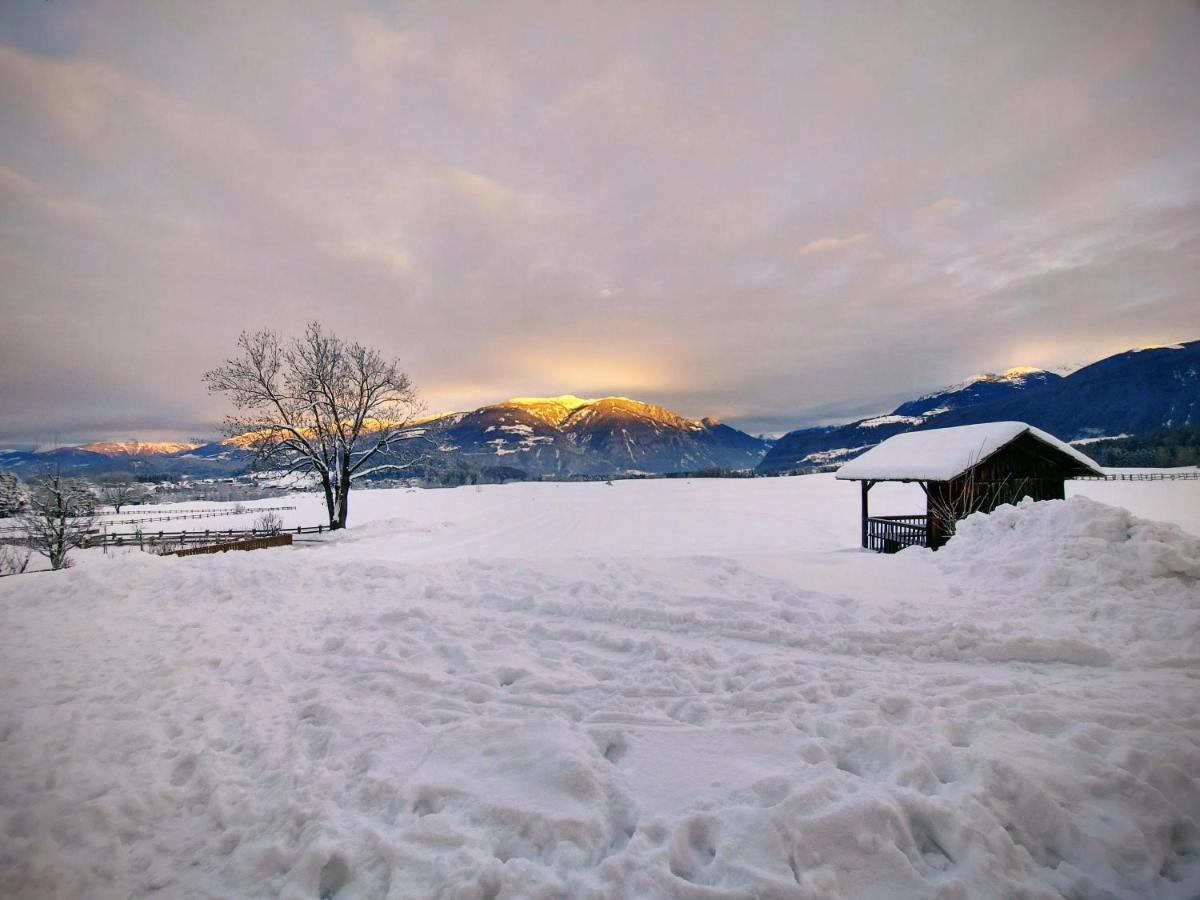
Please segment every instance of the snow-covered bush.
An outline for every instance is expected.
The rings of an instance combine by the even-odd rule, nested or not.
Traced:
[[[28,566],[32,552],[28,546],[9,544],[2,544],[0,548],[0,576],[20,574],[24,572]]]
[[[27,507],[27,490],[18,477],[13,473],[5,471],[0,471],[0,518],[16,516]]]

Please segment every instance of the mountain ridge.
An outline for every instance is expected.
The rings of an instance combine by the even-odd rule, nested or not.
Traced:
[[[706,469],[753,469],[765,454],[768,442],[732,428],[711,417],[691,420],[663,406],[620,396],[585,398],[569,394],[552,397],[519,397],[467,411],[424,416],[411,422],[405,430],[410,437],[424,437],[435,446],[425,463],[435,467],[463,465],[485,468],[499,465],[535,477],[607,476],[633,473],[669,474]],[[235,436],[205,443],[177,442],[108,441],[45,451],[0,451],[0,467],[31,473],[53,462],[66,471],[99,474],[122,466],[139,473],[182,473],[200,477],[225,476],[243,471],[250,460],[242,438]]]
[[[666,407],[621,396],[586,398],[571,394],[542,397],[517,397],[468,411],[424,416],[407,426],[408,436],[424,438],[432,447],[423,467],[505,468],[530,477],[599,477],[629,474],[675,474],[705,470],[755,469],[763,475],[842,462],[887,438],[906,431],[1001,420],[1023,420],[1068,441],[1088,441],[1116,435],[1136,435],[1200,421],[1200,340],[1123,351],[1063,375],[1036,367],[1016,366],[999,373],[983,373],[897,405],[891,412],[841,424],[793,430],[774,442],[747,434],[712,417],[689,419]],[[194,477],[223,477],[243,472],[251,459],[237,436],[210,442],[103,441],[47,451],[0,451],[0,467],[36,475],[51,462],[70,472],[98,474],[123,469],[139,474],[182,474]]]
[[[829,465],[848,460],[890,436],[908,431],[1007,420],[1024,421],[1070,442],[1114,435],[1140,435],[1160,428],[1191,424],[1200,419],[1200,340],[1182,343],[1132,349],[1098,360],[1062,376],[1049,371],[1018,367],[1000,375],[986,374],[899,405],[892,413],[835,426],[795,430],[781,437],[760,464],[758,472],[771,473]]]

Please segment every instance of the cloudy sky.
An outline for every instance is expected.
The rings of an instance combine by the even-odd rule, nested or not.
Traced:
[[[269,326],[292,333],[312,318],[401,359],[432,410],[464,409],[522,394],[624,394],[771,433],[816,419],[878,411],[885,400],[1016,364],[1055,366],[1086,362],[1132,346],[1200,337],[1200,3],[1186,2],[547,3],[105,2],[9,0],[0,6],[0,437],[31,440],[209,435],[225,404],[206,395],[199,376],[229,355],[239,331]]]

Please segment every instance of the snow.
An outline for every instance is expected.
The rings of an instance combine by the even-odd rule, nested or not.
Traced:
[[[921,424],[925,421],[925,417],[921,416],[908,416],[889,414],[862,421],[858,423],[859,427],[877,427],[883,425],[900,423],[904,424],[917,425]]]
[[[353,492],[348,532],[281,550],[180,559],[84,552],[72,571],[0,579],[0,879],[7,897],[540,897],[1191,898],[1200,890],[1200,694],[1194,686],[1200,658],[1200,482],[1071,482],[1068,500],[1006,508],[966,520],[947,548],[885,557],[857,550],[858,490],[826,475],[793,478],[550,484]],[[882,484],[872,494],[882,513],[920,508],[916,485]],[[287,518],[312,523],[321,499],[301,494]],[[1137,518],[1149,509],[1190,529]]]
[[[847,480],[905,479],[918,480],[948,481],[956,477],[1027,432],[1042,442],[1073,458],[1099,475],[1104,473],[1099,466],[1082,453],[1047,433],[1021,422],[993,422],[979,424],[911,432],[893,436],[855,459],[841,466],[836,478]]]
[[[1089,444],[1105,441],[1118,440],[1133,437],[1128,433],[1121,433],[1114,435],[1102,435],[1076,439],[1070,442],[1072,446],[1085,446]]]
[[[1023,385],[1030,375],[1046,373],[1045,369],[1028,366],[1014,366],[1000,374],[992,373],[977,373],[960,382],[945,387],[935,392],[923,395],[919,399],[927,399],[944,394],[951,394],[960,392],[980,382],[1010,382]],[[932,415],[935,411],[931,411],[928,415]]]
[[[1008,369],[1002,374],[1002,378],[1008,380],[1020,379],[1032,374],[1041,374],[1046,372],[1044,368],[1028,366],[1016,366]]]
[[[596,398],[589,399],[581,398],[574,395],[568,394],[554,397],[528,397],[514,398],[508,401],[507,404],[524,406],[555,405],[571,410],[599,402]]]

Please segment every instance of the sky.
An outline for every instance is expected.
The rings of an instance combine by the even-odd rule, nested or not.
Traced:
[[[205,391],[200,376],[232,354],[239,332],[267,327],[295,335],[311,319],[400,360],[432,412],[466,409],[516,396],[621,394],[763,433],[882,411],[889,403],[985,370],[1079,365],[1131,347],[1200,338],[1200,4],[1193,2],[570,2],[388,3],[9,0],[0,4],[0,438],[12,442],[210,436],[228,405]]]

